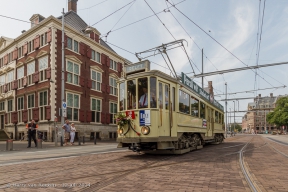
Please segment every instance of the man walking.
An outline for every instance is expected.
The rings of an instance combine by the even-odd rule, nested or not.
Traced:
[[[32,119],[30,123],[26,125],[26,129],[28,129],[28,147],[26,148],[30,148],[31,146],[31,138],[32,138],[35,144],[35,147],[37,147],[36,134],[36,129],[38,129],[38,125],[34,123],[36,122]]]
[[[68,140],[69,140],[71,128],[69,122],[69,120],[66,120],[64,125],[62,127],[65,131],[64,135],[65,141],[65,145],[67,145]]]

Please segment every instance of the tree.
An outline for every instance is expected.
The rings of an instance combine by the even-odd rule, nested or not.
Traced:
[[[234,131],[239,132],[243,131],[242,130],[242,126],[238,125],[240,124],[235,123],[235,130]],[[234,128],[234,123],[231,124],[231,129],[233,130]]]
[[[278,127],[282,125],[288,125],[288,97],[283,97],[278,100],[277,100],[276,104],[276,108],[271,112],[266,115],[266,121],[271,124],[276,124]]]

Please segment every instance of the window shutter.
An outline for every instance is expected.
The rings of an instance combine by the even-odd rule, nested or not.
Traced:
[[[106,87],[106,91],[109,95],[110,93],[110,85],[107,85]]]
[[[50,120],[51,118],[51,106],[45,106],[45,118],[46,120]]]
[[[39,81],[39,73],[37,70],[33,75],[33,83],[38,83]]]
[[[23,110],[22,113],[22,119],[24,123],[28,122],[28,111],[27,110]]]
[[[17,111],[11,113],[12,119],[12,123],[17,124],[18,122],[18,118]]]
[[[12,60],[14,60],[18,59],[18,48],[15,48],[13,52],[13,56]]]
[[[84,77],[80,77],[82,76],[78,77],[80,78],[80,86],[84,87],[85,85],[85,81]]]
[[[93,80],[89,79],[87,81],[87,88],[91,89],[92,87],[92,81]]]
[[[81,110],[80,108],[79,113],[79,121],[81,122],[85,122],[85,117],[84,110]]]
[[[106,55],[102,53],[101,56],[101,64],[104,65],[105,65],[106,61]]]
[[[102,93],[106,93],[106,86],[103,82],[101,85],[101,89]]]
[[[110,124],[110,113],[107,113],[106,116],[106,123],[109,124]]]
[[[108,67],[109,69],[110,65],[110,59],[108,55],[106,58],[106,64]]]
[[[4,56],[4,65],[7,65],[8,63],[8,54]]]
[[[92,120],[92,111],[88,111],[87,109],[86,114],[86,120],[87,122],[91,122]]]
[[[18,80],[14,80],[12,83],[12,90],[16,90],[18,87]]]
[[[40,35],[37,35],[34,40],[34,48],[35,50],[39,48],[40,46]]]
[[[49,79],[51,78],[51,68],[49,68],[51,67],[47,68],[45,72],[46,72],[46,78]]]
[[[94,32],[90,32],[90,38],[94,40]]]
[[[102,124],[106,124],[106,114],[103,112],[101,112],[101,122]]]
[[[26,42],[23,46],[23,55],[27,55],[28,51],[28,42]]]
[[[89,59],[91,59],[91,49],[88,45],[87,48],[87,53],[86,54]]]
[[[52,32],[50,28],[47,32],[47,41],[49,44],[52,40]]]
[[[96,42],[99,43],[99,35],[95,34],[95,38],[94,36]]]
[[[5,124],[8,124],[8,114],[5,114]]]
[[[6,83],[4,86],[4,91],[5,93],[8,92],[8,87]]]
[[[27,77],[25,75],[22,79],[22,82],[24,87],[27,86]]]
[[[35,121],[39,121],[39,108],[37,107],[38,108],[33,108],[33,118]]]
[[[64,47],[67,47],[67,42],[68,44],[67,40],[67,36],[68,35],[64,34]]]
[[[84,56],[85,54],[85,44],[81,42],[79,43],[80,53],[80,54]]]
[[[122,70],[122,63],[119,62],[118,65],[118,72],[120,72],[121,74]]]

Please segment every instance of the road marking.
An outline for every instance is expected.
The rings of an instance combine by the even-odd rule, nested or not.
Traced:
[[[245,145],[243,144],[239,144],[237,145],[225,147],[222,148],[230,148],[242,145]]]
[[[64,150],[69,150],[78,149],[82,149],[82,147],[80,148],[72,148],[66,149]]]
[[[38,152],[48,152],[46,151],[35,151]]]
[[[36,153],[34,152],[25,152],[28,153]]]

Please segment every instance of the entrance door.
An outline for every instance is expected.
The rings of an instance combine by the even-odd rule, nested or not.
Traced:
[[[213,136],[214,127],[213,120],[213,110],[209,107],[207,107],[207,113],[208,111],[207,116],[207,134],[205,135],[209,136]]]
[[[160,116],[159,123],[159,135],[162,136],[170,136],[170,117],[169,108],[171,111],[170,106],[170,101],[169,103],[170,97],[170,88],[169,84],[164,84],[166,83],[159,82],[158,86],[159,94],[158,102],[159,108],[159,118]]]
[[[4,122],[5,124],[4,119],[4,115],[0,115],[0,122],[1,120],[0,125],[0,129],[4,129]]]

